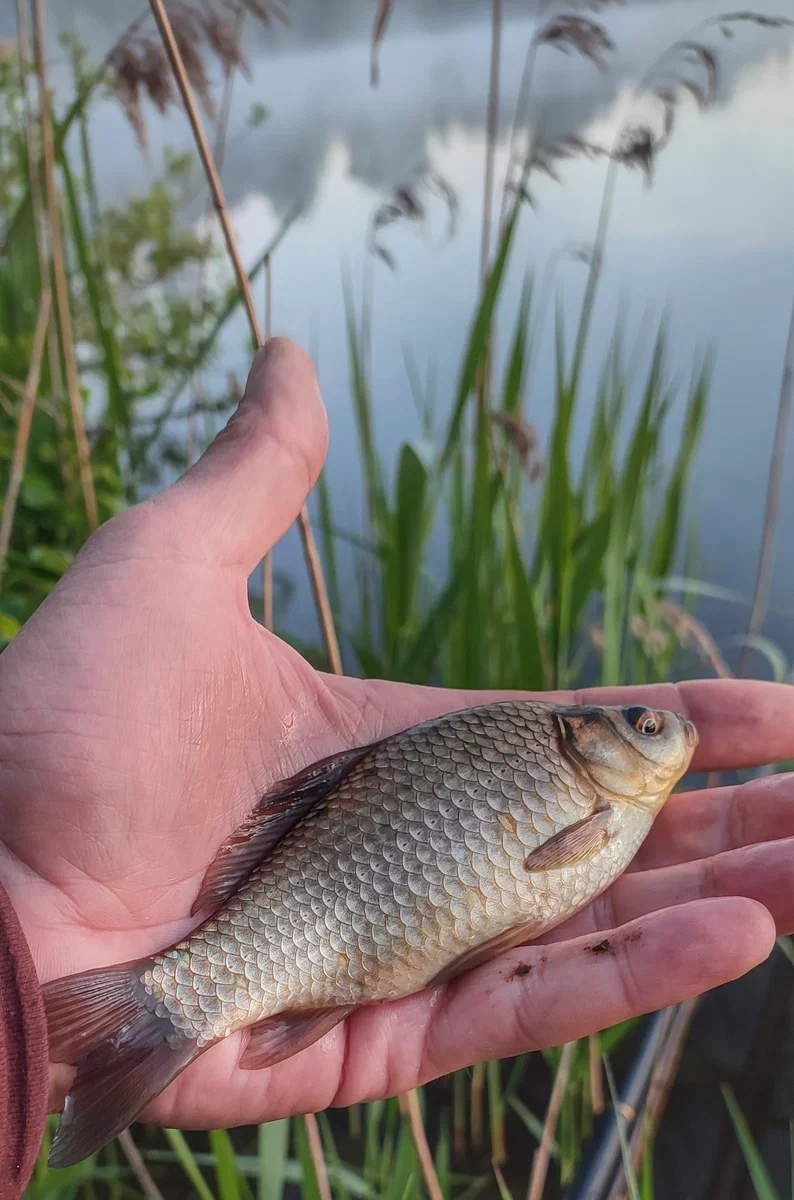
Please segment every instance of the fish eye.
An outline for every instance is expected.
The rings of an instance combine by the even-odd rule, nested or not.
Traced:
[[[652,710],[639,706],[634,706],[626,710],[626,719],[631,726],[640,733],[646,736],[653,736],[661,730],[663,723],[660,714]]]

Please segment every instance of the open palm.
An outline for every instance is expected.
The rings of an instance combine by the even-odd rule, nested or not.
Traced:
[[[293,344],[275,340],[256,358],[242,407],[201,460],[175,486],[110,522],[90,540],[55,591],[0,659],[0,874],[23,924],[41,980],[147,955],[176,940],[196,923],[189,916],[202,876],[216,849],[269,785],[333,751],[375,739],[421,720],[494,697],[321,675],[251,618],[246,595],[249,572],[293,522],[320,469],[326,448],[326,420],[310,362]],[[444,988],[359,1012],[298,1057],[265,1071],[239,1070],[240,1035],[210,1050],[173,1083],[145,1115],[184,1127],[255,1122],[391,1094],[479,1060],[563,1042],[628,1017],[676,1002],[736,977],[768,956],[776,933],[794,927],[794,779],[780,776],[741,787],[671,797],[632,870],[596,903],[537,944],[510,952]],[[794,689],[762,683],[711,682],[589,693],[600,702],[639,701],[687,712],[701,731],[697,770],[748,767],[794,755]],[[593,932],[610,943],[608,953],[592,954]],[[59,1104],[70,1074],[65,1068],[54,1091]]]

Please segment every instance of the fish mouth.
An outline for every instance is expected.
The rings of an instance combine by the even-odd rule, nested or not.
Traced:
[[[698,732],[694,724],[689,720],[683,717],[679,717],[682,722],[684,737],[687,747],[691,749],[693,753],[698,746],[700,740]]]

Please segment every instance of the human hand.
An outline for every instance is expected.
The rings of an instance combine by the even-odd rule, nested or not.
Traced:
[[[171,944],[195,924],[189,912],[214,851],[271,783],[343,747],[362,744],[442,713],[498,696],[327,676],[313,670],[299,655],[252,620],[247,601],[248,575],[294,520],[321,468],[328,434],[311,362],[291,344],[276,340],[255,360],[243,405],[206,454],[175,486],[108,523],[89,541],[55,591],[0,658],[0,874],[25,930],[41,980],[144,956]],[[683,1000],[743,974],[769,955],[777,932],[794,931],[794,778],[779,776],[738,787],[670,797],[636,862],[604,897],[541,941],[508,953],[443,988],[359,1012],[300,1055],[263,1072],[239,1070],[240,1035],[208,1050],[143,1115],[181,1127],[233,1126],[393,1094],[477,1061],[561,1043],[627,1018]],[[686,712],[701,733],[695,770],[746,768],[794,755],[794,688],[751,682],[706,682],[578,693],[576,701],[649,704]],[[593,934],[609,941],[609,952],[592,954]],[[53,1102],[63,1102],[65,1073]]]

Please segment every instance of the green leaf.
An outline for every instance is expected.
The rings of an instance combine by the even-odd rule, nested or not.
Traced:
[[[608,509],[589,525],[584,530],[575,547],[575,564],[571,589],[571,625],[576,627],[583,613],[588,599],[601,584],[603,561],[608,547],[611,528],[612,512]]]
[[[401,659],[401,674],[407,681],[414,681],[417,676],[428,674],[436,662],[444,631],[451,620],[459,602],[465,578],[466,566],[462,562],[455,570],[451,579],[427,614],[417,634]]]
[[[787,935],[781,935],[777,940],[777,944],[779,948],[791,964],[794,966],[794,939]]]
[[[503,392],[503,406],[505,411],[513,413],[521,412],[527,364],[527,352],[528,328],[533,286],[532,276],[528,274],[525,280],[519,310],[517,315]]]
[[[0,641],[8,643],[16,636],[21,627],[21,623],[15,618],[1,611],[0,612]]]
[[[248,116],[248,123],[250,127],[257,128],[264,124],[268,119],[270,115],[270,111],[265,105],[260,102],[256,102],[251,105]]]
[[[23,482],[21,490],[21,499],[26,506],[37,510],[43,510],[55,507],[61,503],[61,497],[51,482],[43,477],[27,477]]]
[[[397,472],[396,495],[392,524],[391,542],[386,568],[384,593],[385,617],[385,630],[389,655],[392,660],[396,659],[403,640],[404,627],[410,622],[417,595],[427,523],[425,507],[428,488],[428,476],[424,463],[411,445],[403,445]]]
[[[72,563],[74,556],[72,552],[64,548],[54,546],[34,545],[28,550],[28,558],[31,564],[46,570],[59,578],[63,575]]]

